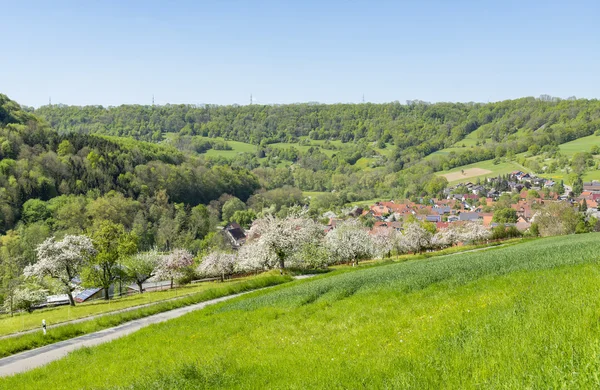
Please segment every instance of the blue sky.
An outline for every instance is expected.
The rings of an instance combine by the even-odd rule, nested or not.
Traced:
[[[150,104],[154,93],[157,104],[174,103],[247,104],[252,92],[257,102],[266,104],[317,101],[327,103],[361,101],[363,92],[367,101],[376,102],[415,99],[430,101],[492,101],[543,94],[597,98],[600,90],[600,1],[466,1],[326,1],[111,1],[1,1],[3,35],[0,62],[0,92],[28,106],[46,105],[50,95],[53,103],[118,105],[128,103]]]

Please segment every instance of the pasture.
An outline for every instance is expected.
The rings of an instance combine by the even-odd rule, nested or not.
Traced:
[[[46,389],[78,388],[177,389],[214,388],[387,388],[410,389],[439,388],[593,388],[599,387],[600,322],[599,269],[600,233],[542,239],[492,250],[374,267],[322,276],[256,293],[167,322],[146,328],[134,334],[98,347],[80,350],[61,360],[27,373],[0,380],[0,387],[13,389],[34,388],[42,382]]]

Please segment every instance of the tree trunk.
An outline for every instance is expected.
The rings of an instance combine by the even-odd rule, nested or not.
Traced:
[[[280,258],[279,261],[280,275],[283,275],[284,265],[284,259]]]
[[[111,287],[105,287],[104,290],[104,298],[105,300],[109,300],[110,299],[109,294],[109,288]]]
[[[75,302],[71,291],[67,292],[67,293],[69,300],[70,307],[71,306],[75,306]]]
[[[174,283],[174,278],[171,278],[170,283],[170,288],[173,289]]]
[[[142,294],[143,292],[143,282],[136,282],[138,286],[139,290],[139,293]]]
[[[221,282],[224,282],[225,278],[224,270],[221,274]]]

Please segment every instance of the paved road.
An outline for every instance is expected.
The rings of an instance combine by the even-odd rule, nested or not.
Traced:
[[[144,327],[153,324],[162,322],[182,316],[196,310],[199,310],[211,305],[228,300],[253,292],[270,288],[269,286],[264,288],[222,297],[161,313],[128,322],[115,327],[67,340],[24,352],[0,359],[0,377],[12,375],[33,369],[44,365],[64,357],[71,352],[82,347],[89,347],[108,342],[135,332]],[[303,275],[294,277],[296,279],[304,279],[317,275]],[[89,320],[90,316],[85,319]]]
[[[47,327],[48,331],[54,328],[70,324],[85,322],[94,319],[105,316],[139,309],[154,305],[161,304],[165,302],[182,299],[191,295],[197,294],[198,291],[189,293],[170,298],[163,300],[148,303],[129,307],[121,309],[115,310],[93,315],[83,317],[73,320],[66,321],[53,324]],[[18,332],[0,336],[0,340],[24,335],[25,334],[40,332],[40,328],[36,326],[36,328]]]
[[[65,356],[69,353],[77,349],[84,347],[89,347],[104,343],[127,335],[149,325],[166,321],[206,307],[207,306],[228,300],[258,290],[254,290],[237,294],[227,296],[180,308],[125,323],[116,327],[103,330],[75,338],[56,343],[32,350],[13,355],[0,360],[0,376],[7,376],[23,372],[41,366]]]

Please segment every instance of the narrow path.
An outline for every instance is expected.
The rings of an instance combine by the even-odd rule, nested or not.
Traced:
[[[271,288],[271,287],[263,288],[226,296],[179,308],[131,321],[112,328],[105,329],[100,331],[75,338],[59,342],[35,349],[23,352],[0,359],[0,377],[12,375],[27,371],[44,365],[64,357],[71,352],[82,347],[90,347],[105,343],[132,333],[137,331],[144,327],[176,318],[200,309],[253,292]],[[304,279],[315,275],[305,276],[303,275],[295,279]]]

